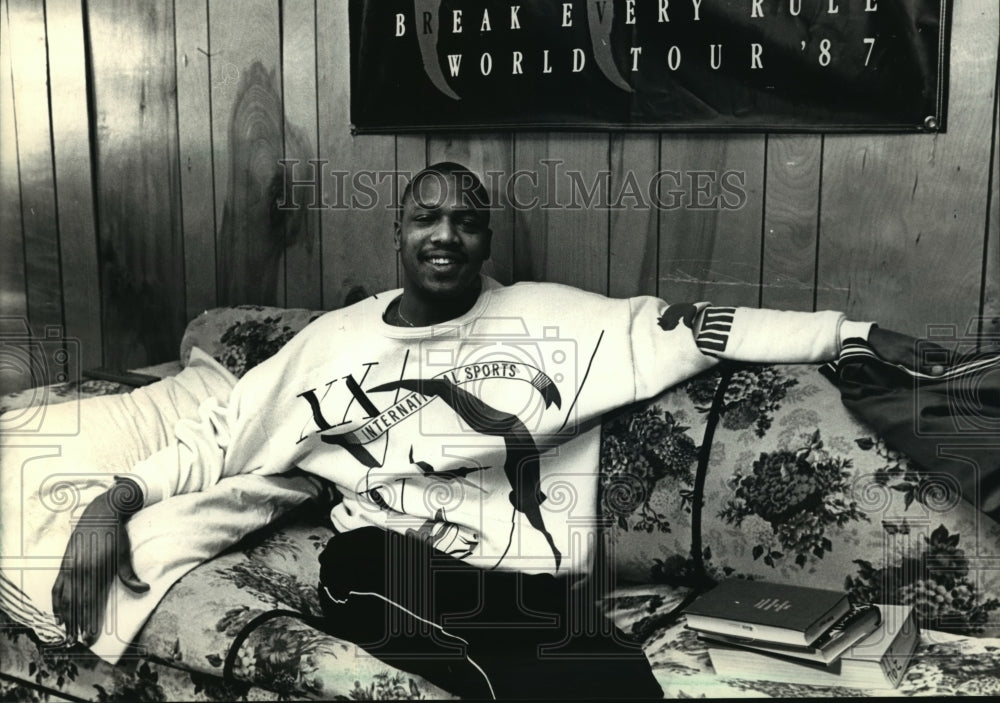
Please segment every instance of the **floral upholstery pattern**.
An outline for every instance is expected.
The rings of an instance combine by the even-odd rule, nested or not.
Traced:
[[[393,697],[442,698],[452,697],[421,678],[380,662],[357,646],[315,629],[306,619],[320,615],[317,588],[320,567],[316,557],[332,533],[323,516],[307,510],[286,518],[277,531],[265,530],[248,538],[240,547],[191,572],[175,585],[154,612],[138,643],[159,658],[168,658],[214,677],[238,681],[247,689],[257,685],[276,692],[284,700],[300,697],[327,699],[357,695],[362,690],[392,689]],[[197,602],[204,617],[189,618],[193,602]],[[231,671],[227,672],[227,658],[231,658]]]
[[[59,693],[95,701],[220,701],[444,699],[450,695],[415,676],[385,665],[349,644],[320,632],[296,617],[275,617],[254,628],[236,651],[232,677],[221,677],[226,647],[232,646],[242,626],[258,613],[290,596],[285,578],[273,579],[273,570],[261,569],[256,593],[248,597],[237,589],[215,591],[237,565],[258,560],[288,561],[294,551],[299,569],[304,568],[320,535],[307,522],[283,528],[257,545],[243,547],[184,578],[185,588],[167,595],[138,644],[146,653],[113,667],[82,650],[40,649],[28,630],[14,626],[0,613],[0,652],[4,673]],[[1000,638],[978,638],[925,630],[903,681],[897,689],[864,690],[718,678],[703,644],[673,612],[691,589],[662,585],[620,586],[605,597],[605,611],[626,634],[640,638],[666,698],[709,697],[823,697],[959,695],[988,695],[1000,692]],[[0,680],[0,701],[63,700],[15,681]],[[190,617],[196,599],[198,617]]]
[[[648,406],[635,412],[609,417],[603,425],[602,456],[602,514],[614,520],[618,529],[656,533],[671,532],[668,505],[660,506],[664,512],[659,512],[652,502],[656,493],[675,493],[680,499],[680,509],[690,512],[691,488],[698,448],[689,433],[690,428],[680,423],[681,414],[675,415],[662,407]]]
[[[279,701],[278,693],[237,683],[228,685],[220,679],[162,663],[151,658],[132,658],[114,667],[80,647],[68,649],[44,647],[38,643],[31,631],[13,623],[0,611],[0,659],[3,673],[12,679],[0,679],[0,700],[33,703],[44,701],[63,701],[70,697],[107,703],[130,703],[144,701]]]
[[[0,615],[0,656],[4,660],[3,673],[44,686],[56,692],[95,701],[237,700],[362,699],[446,699],[455,697],[417,676],[387,665],[355,645],[317,630],[300,616],[317,616],[318,553],[332,533],[322,522],[324,517],[306,509],[285,517],[277,527],[251,535],[237,547],[187,574],[169,591],[144,628],[131,654],[113,667],[78,646],[68,650],[41,646],[31,632]],[[41,700],[36,691],[0,682],[0,700]],[[227,672],[227,657],[233,661]]]
[[[1000,690],[1000,574],[987,568],[997,557],[1000,527],[977,513],[944,484],[887,447],[845,411],[834,387],[811,366],[751,366],[709,372],[653,399],[610,414],[603,424],[601,452],[601,507],[606,518],[609,553],[619,583],[605,598],[605,610],[625,632],[641,640],[667,698],[773,696],[829,697],[869,695],[986,695]],[[331,533],[325,516],[306,506],[186,575],[167,593],[135,643],[135,654],[114,668],[81,649],[47,649],[0,613],[0,647],[2,700],[59,700],[62,694],[94,701],[368,699],[446,698],[450,695],[421,678],[390,666],[316,627],[318,555]],[[920,646],[902,684],[893,691],[870,691],[724,679],[715,676],[703,645],[683,625],[675,610],[704,573],[713,578],[736,576],[818,585],[840,584],[858,598],[915,605],[923,628]],[[245,306],[208,311],[190,324],[181,347],[182,362],[196,345],[240,376],[272,353],[321,312]]]
[[[995,559],[1000,551],[1000,526],[962,500],[955,483],[924,472],[902,455],[889,449],[842,406],[836,388],[810,364],[737,368],[728,386],[718,393],[722,371],[710,372],[604,422],[601,455],[605,506],[615,518],[610,530],[618,576],[622,582],[694,585],[692,510],[694,483],[690,445],[672,457],[665,448],[677,445],[674,434],[684,429],[684,437],[708,450],[697,557],[709,578],[742,577],[812,585],[841,585],[857,599],[916,606],[922,627],[969,635],[996,634],[1000,629],[1000,574],[982,558]],[[703,447],[707,417],[714,400],[720,412],[710,448]],[[618,495],[627,484],[636,490],[625,499]]]
[[[238,378],[255,366],[275,353],[308,323],[322,315],[322,311],[271,307],[252,305],[242,305],[233,307],[217,308],[204,312],[188,324],[180,346],[180,361],[186,366],[192,347],[197,346],[218,361]]]

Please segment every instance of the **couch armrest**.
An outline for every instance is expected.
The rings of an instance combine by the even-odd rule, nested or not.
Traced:
[[[218,361],[236,376],[240,377],[248,370],[274,354],[298,332],[324,312],[297,308],[287,308],[247,305],[208,309],[189,323],[183,336],[180,347],[180,360],[182,365],[187,366],[191,348],[197,346]]]

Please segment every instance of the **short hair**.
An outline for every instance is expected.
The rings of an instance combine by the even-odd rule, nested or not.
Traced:
[[[489,225],[491,207],[489,195],[479,176],[462,164],[446,161],[436,163],[426,167],[418,172],[406,185],[401,196],[397,211],[398,220],[402,221],[406,200],[411,199],[416,200],[413,195],[414,187],[420,188],[420,183],[429,178],[440,179],[454,178],[463,199],[467,197],[473,206],[482,212],[486,225]]]

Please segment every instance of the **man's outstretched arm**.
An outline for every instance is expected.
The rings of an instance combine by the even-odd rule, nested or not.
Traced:
[[[127,477],[116,477],[115,484],[86,507],[71,534],[63,559],[62,566],[52,589],[52,606],[57,622],[66,625],[67,637],[90,645],[97,639],[103,626],[108,595],[115,578],[120,578],[123,584],[136,593],[148,592],[149,586],[136,575],[132,563],[131,547],[125,525],[129,518],[143,506],[143,491],[137,482]]]
[[[839,353],[845,341],[853,337],[865,339],[881,358],[930,375],[938,375],[943,372],[943,366],[918,359],[918,340],[910,336],[881,328],[871,322],[857,322],[836,311],[806,312],[708,306],[698,311],[693,323],[697,346],[705,353],[716,357],[750,362],[785,363],[830,361]]]
[[[863,338],[882,358],[931,375],[940,374],[943,370],[937,362],[930,364],[917,359],[917,340],[906,335],[882,329],[869,322],[850,321],[843,313],[832,311],[807,312],[719,306],[703,303],[668,304],[649,295],[630,299],[632,368],[635,375],[635,400],[650,397],[707,369],[721,360],[760,364],[821,363],[834,360],[840,353],[846,339]]]

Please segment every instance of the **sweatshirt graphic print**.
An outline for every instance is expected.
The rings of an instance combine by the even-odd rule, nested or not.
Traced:
[[[378,296],[316,319],[273,357],[250,371],[236,386],[227,404],[205,403],[199,421],[177,429],[178,447],[138,465],[134,474],[145,483],[147,503],[207,486],[226,476],[250,472],[275,474],[297,466],[334,483],[343,498],[331,511],[331,522],[341,532],[369,525],[421,535],[436,548],[479,567],[554,573],[583,573],[589,568],[597,521],[598,426],[603,412],[653,395],[712,366],[720,358],[775,362],[819,361],[831,358],[838,352],[843,316],[835,312],[799,313],[687,304],[671,306],[653,297],[611,299],[555,284],[518,284],[504,288],[486,278],[483,293],[472,309],[460,318],[433,328],[397,328],[382,322],[382,312],[399,291]]]

